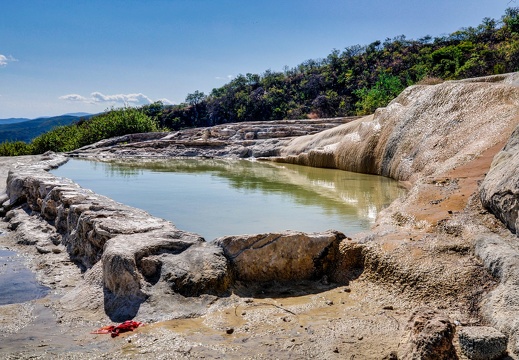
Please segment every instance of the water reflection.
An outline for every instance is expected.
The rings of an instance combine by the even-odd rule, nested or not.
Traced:
[[[390,179],[329,169],[323,169],[276,163],[240,160],[190,159],[175,159],[156,161],[133,161],[102,163],[73,160],[55,171],[56,175],[71,177],[81,185],[125,203],[142,208],[157,216],[173,221],[179,228],[197,232],[209,238],[229,234],[288,230],[321,231],[332,228],[351,234],[369,228],[378,212],[403,193],[403,189]],[[130,193],[122,196],[120,188],[127,188]],[[149,205],[144,205],[143,198],[147,198]],[[213,230],[212,220],[217,223]]]

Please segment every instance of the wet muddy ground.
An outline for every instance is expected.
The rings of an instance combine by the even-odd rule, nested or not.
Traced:
[[[24,302],[44,297],[50,289],[38,283],[35,274],[26,266],[24,257],[13,251],[2,249],[0,247],[0,305],[4,305]]]

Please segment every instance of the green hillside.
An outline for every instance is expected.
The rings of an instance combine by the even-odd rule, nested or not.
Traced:
[[[60,116],[45,118],[40,118],[16,123],[4,124],[0,123],[0,143],[6,141],[12,141],[10,142],[18,141],[29,142],[39,135],[48,131],[57,126],[68,125],[80,120],[78,116],[64,115]]]

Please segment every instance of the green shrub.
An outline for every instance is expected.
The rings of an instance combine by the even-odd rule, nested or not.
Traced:
[[[58,126],[49,131],[38,136],[29,144],[22,142],[5,142],[0,145],[0,156],[13,156],[31,154],[40,154],[47,151],[62,152],[68,152],[104,139],[128,134],[158,131],[158,126],[154,120],[140,109],[128,107],[119,109],[113,109],[90,119],[78,123],[65,126]]]
[[[378,107],[384,107],[404,89],[404,86],[399,78],[390,74],[382,73],[375,84],[371,89],[363,88],[355,91],[355,94],[360,100],[356,103],[357,115],[367,115],[373,113]]]
[[[14,156],[27,155],[33,153],[31,145],[21,141],[11,142],[6,141],[0,144],[0,156]]]

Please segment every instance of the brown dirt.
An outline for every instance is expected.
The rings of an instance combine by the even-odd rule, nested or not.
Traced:
[[[440,221],[445,219],[451,217],[453,213],[463,211],[466,207],[471,196],[475,193],[478,188],[479,182],[482,181],[488,170],[495,155],[502,149],[506,142],[505,140],[487,150],[472,161],[466,164],[448,172],[443,176],[428,179],[427,184],[420,188],[421,191],[415,206],[410,207],[407,211],[415,216],[417,220],[424,220],[432,224],[436,224]]]

